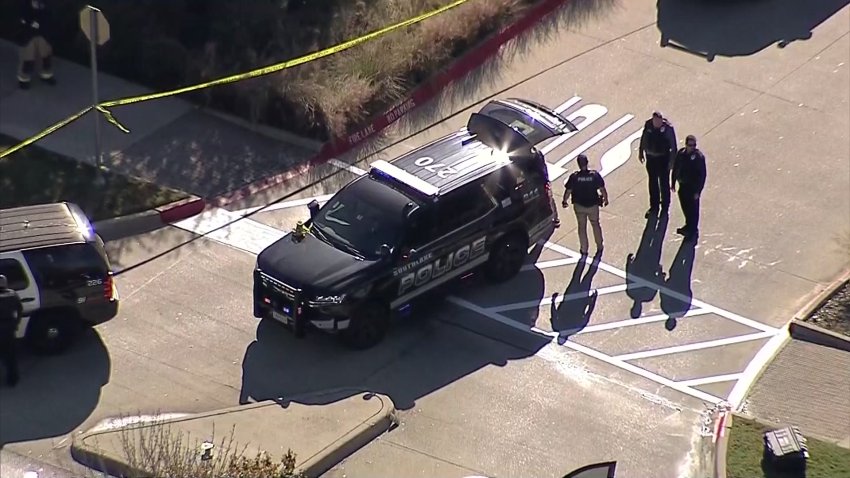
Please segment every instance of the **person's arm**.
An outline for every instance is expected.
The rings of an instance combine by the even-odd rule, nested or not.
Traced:
[[[567,180],[564,181],[565,193],[562,202],[562,207],[568,207],[568,200],[571,196],[574,180],[574,176],[570,175]]]
[[[673,160],[672,172],[671,175],[671,190],[675,192],[676,190],[676,182],[678,178],[681,166],[680,155],[678,151]]]
[[[609,203],[608,197],[608,193],[606,188],[604,179],[601,175],[597,173],[597,182],[598,188],[597,188],[601,195],[602,201],[602,206],[607,206]]]
[[[674,126],[668,123],[667,133],[667,137],[669,144],[669,156],[667,172],[669,174],[671,173],[673,164],[678,151],[677,139]]]
[[[645,149],[647,137],[648,124],[645,123],[642,132],[640,139],[638,154],[639,152],[639,159],[642,164],[645,160]]]
[[[706,182],[707,176],[706,157],[701,152],[699,155],[699,159],[696,166],[697,168],[697,179],[696,198],[699,198],[704,187]]]

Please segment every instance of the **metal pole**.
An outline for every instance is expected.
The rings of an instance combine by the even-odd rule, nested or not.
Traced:
[[[100,113],[95,108],[99,102],[97,64],[98,25],[97,17],[98,9],[88,5],[90,20],[90,52],[91,62],[93,105],[92,113],[95,124],[95,156],[96,162],[99,172],[102,171],[101,138],[100,127]]]

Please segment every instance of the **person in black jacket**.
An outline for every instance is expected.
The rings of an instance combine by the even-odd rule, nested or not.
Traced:
[[[20,49],[20,59],[17,77],[20,88],[25,89],[29,88],[31,81],[31,77],[37,61],[41,63],[40,75],[41,79],[51,85],[55,84],[52,65],[53,50],[51,44],[48,40],[48,12],[44,0],[25,0],[23,12],[19,20],[19,29],[18,42]]]
[[[7,375],[6,380],[8,385],[13,387],[19,382],[19,373],[16,352],[15,334],[20,323],[23,312],[22,303],[17,293],[8,287],[7,279],[4,275],[0,275],[0,356],[5,366]]]
[[[686,146],[678,151],[675,158],[672,175],[673,180],[671,190],[676,192],[676,181],[679,185],[678,195],[682,211],[685,217],[685,225],[677,229],[677,233],[685,236],[685,240],[694,239],[698,234],[699,212],[700,197],[707,178],[705,155],[697,147],[697,142],[694,135],[687,135],[686,140]]]
[[[580,246],[580,252],[583,256],[588,254],[588,247],[587,222],[589,221],[593,230],[594,239],[597,247],[596,257],[601,257],[603,249],[603,235],[600,220],[600,207],[609,205],[608,196],[603,177],[597,171],[588,169],[589,160],[585,154],[578,154],[577,161],[580,169],[572,173],[565,182],[565,193],[562,203],[563,208],[568,207],[568,199],[572,198],[577,221]]]
[[[657,215],[660,205],[662,214],[667,214],[670,200],[670,168],[677,149],[677,141],[674,126],[657,111],[645,123],[639,146],[639,160],[646,165],[649,182],[649,191],[650,207],[645,216]]]

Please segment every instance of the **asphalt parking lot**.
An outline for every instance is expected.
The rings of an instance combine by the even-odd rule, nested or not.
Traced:
[[[120,414],[205,411],[247,401],[338,386],[358,386],[390,394],[401,411],[401,427],[362,450],[331,472],[330,476],[366,476],[379,470],[412,476],[558,476],[590,462],[617,459],[623,476],[691,476],[705,458],[703,412],[719,400],[740,401],[752,375],[749,365],[816,285],[830,280],[848,262],[841,238],[850,236],[850,173],[850,87],[847,3],[822,5],[824,19],[789,13],[786,18],[810,23],[811,37],[775,48],[776,28],[763,27],[737,50],[699,28],[669,21],[672,3],[645,0],[618,4],[602,16],[562,31],[502,69],[489,82],[479,81],[469,96],[449,91],[424,119],[399,122],[383,150],[345,156],[288,184],[156,232],[110,243],[123,302],[120,318],[102,326],[66,359],[24,360],[25,380],[16,390],[2,389],[2,442],[15,452],[71,467],[66,451],[71,433]],[[558,109],[582,125],[580,131],[545,150],[554,175],[574,168],[574,156],[585,151],[605,176],[612,200],[602,217],[607,246],[599,264],[580,261],[571,210],[561,210],[562,226],[532,257],[520,277],[500,287],[469,283],[451,292],[449,299],[395,327],[385,344],[364,353],[348,352],[326,336],[313,334],[302,340],[250,316],[250,273],[256,253],[308,215],[306,204],[313,198],[324,200],[378,159],[387,159],[456,129],[491,95],[527,97]],[[645,174],[634,153],[636,135],[644,119],[658,107],[672,119],[680,138],[695,133],[710,162],[699,243],[688,248],[675,233],[682,219],[675,199],[668,224],[647,222]],[[658,45],[662,36],[702,51],[715,50],[715,60]],[[564,194],[558,177],[556,195]],[[786,31],[806,30],[795,24]]]

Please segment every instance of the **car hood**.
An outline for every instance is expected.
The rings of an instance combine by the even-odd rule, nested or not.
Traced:
[[[339,293],[351,281],[357,281],[359,275],[377,264],[377,261],[361,260],[309,234],[299,241],[293,241],[290,233],[260,253],[257,264],[260,269],[275,278],[311,294]]]

